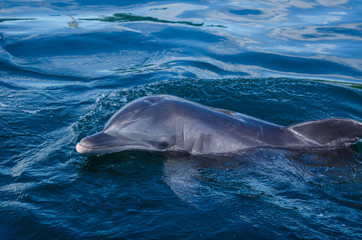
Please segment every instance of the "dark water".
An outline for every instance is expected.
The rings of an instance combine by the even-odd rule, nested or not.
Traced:
[[[292,1],[134,1],[12,1],[2,0],[0,7],[0,239],[102,239],[106,238],[131,239],[362,239],[362,176],[361,172],[362,146],[360,141],[349,148],[312,152],[290,152],[278,149],[258,149],[228,158],[162,155],[148,152],[129,152],[100,156],[83,156],[75,152],[74,146],[80,139],[101,129],[109,117],[123,105],[141,96],[156,94],[171,94],[214,107],[240,112],[282,125],[328,117],[344,117],[362,121],[362,23],[361,19],[362,5],[359,1],[338,0]]]

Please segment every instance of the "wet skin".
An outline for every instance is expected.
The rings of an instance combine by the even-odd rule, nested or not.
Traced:
[[[140,98],[126,105],[113,115],[106,124],[103,131],[83,139],[76,145],[76,149],[79,153],[102,154],[131,150],[168,151],[185,152],[196,155],[205,154],[220,154],[236,152],[247,149],[259,147],[268,147],[292,149],[334,147],[347,146],[362,138],[362,123],[351,119],[332,118],[301,123],[285,127],[266,122],[243,114],[216,109],[208,107],[173,96],[165,95],[158,95]]]

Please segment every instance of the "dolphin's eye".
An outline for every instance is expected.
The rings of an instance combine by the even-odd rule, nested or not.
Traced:
[[[169,147],[169,143],[165,142],[160,142],[158,145],[160,149],[165,149]]]

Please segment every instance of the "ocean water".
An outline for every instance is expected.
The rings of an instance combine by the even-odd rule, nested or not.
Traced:
[[[142,96],[158,94],[172,94],[206,105],[242,113],[281,125],[331,117],[343,117],[362,121],[362,5],[361,1],[341,0],[329,1],[325,0],[165,1],[119,1],[111,0],[19,1],[1,0],[0,8],[0,239],[286,239],[362,239],[362,175],[361,171],[362,141],[347,148],[292,152],[280,149],[254,149],[239,155],[221,158],[212,156],[179,156],[149,152],[135,151],[99,156],[80,155],[75,150],[75,144],[84,137],[101,130],[113,113],[129,102]]]

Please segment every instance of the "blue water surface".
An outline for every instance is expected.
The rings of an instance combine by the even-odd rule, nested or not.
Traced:
[[[362,5],[361,1],[341,0],[329,1],[325,0],[165,1],[68,0],[62,1],[19,1],[1,0],[0,8],[0,239],[300,239],[362,239],[362,176],[361,172],[362,146],[360,141],[348,148],[294,152],[278,149],[254,149],[239,155],[221,158],[213,156],[178,156],[135,151],[98,156],[84,156],[75,152],[75,144],[84,137],[101,130],[113,113],[130,101],[146,95],[171,94],[213,107],[239,112],[281,125],[331,117],[343,117],[362,121]]]

